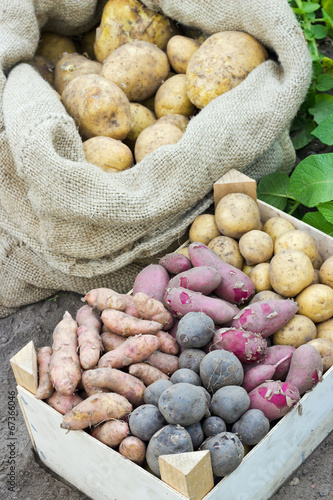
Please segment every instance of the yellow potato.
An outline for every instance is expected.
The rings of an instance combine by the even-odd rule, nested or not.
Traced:
[[[244,264],[244,259],[239,250],[238,242],[234,239],[227,236],[221,236],[223,235],[214,237],[208,244],[208,247],[212,250],[227,263],[241,270]],[[214,220],[215,227],[220,235],[220,233],[216,225]]]
[[[324,284],[333,288],[333,256],[331,256],[325,260],[321,266],[319,270],[319,277],[320,283]]]
[[[217,97],[234,88],[242,82],[252,70],[260,64],[268,59],[268,55],[266,50],[260,43],[247,33],[234,31],[227,31],[214,34],[205,40],[205,41],[191,57],[188,63],[186,72],[187,80],[187,94],[189,98],[197,108],[202,109],[210,102]]]
[[[270,236],[266,233],[262,231],[258,230],[251,230],[242,235],[239,241],[239,250],[248,265],[255,265],[261,263],[267,262],[271,258],[273,254],[273,242]]]
[[[305,253],[298,250],[286,250],[278,252],[270,261],[269,277],[271,285],[274,291],[285,297],[294,297],[311,284],[314,276],[314,270],[309,258]]]
[[[30,60],[26,62],[36,69],[43,78],[52,86],[54,85],[54,77],[55,65],[52,63],[47,59],[46,58],[41,56],[36,55]]]
[[[134,150],[135,144],[137,138],[144,129],[156,122],[156,117],[155,113],[150,110],[146,107],[139,103],[134,103],[130,102],[131,128],[127,136],[124,140],[125,144],[132,150]]]
[[[273,291],[269,290],[265,290],[260,292],[256,293],[250,301],[249,304],[252,304],[259,301],[276,300],[284,300],[285,298]]]
[[[332,365],[333,367],[333,344],[330,340],[322,338],[317,338],[315,339],[308,342],[308,343],[315,347],[321,356],[323,363],[323,373],[325,373]]]
[[[241,193],[232,193],[225,196],[220,200],[215,209],[215,216],[216,224],[220,231],[223,235],[238,239],[247,232],[254,229],[259,229],[260,223],[260,213],[257,203],[248,195]]]
[[[131,167],[134,163],[133,155],[130,149],[125,144],[118,140],[108,137],[98,136],[87,140],[83,143],[83,147],[86,158],[87,161],[96,165],[105,171],[110,172],[118,172]]]
[[[317,338],[322,338],[327,339],[333,342],[333,318],[331,318],[323,322],[317,323]]]
[[[316,256],[313,262],[313,265],[315,270],[319,270],[323,263],[323,258],[319,252],[317,248],[316,250],[317,250]]]
[[[284,218],[279,216],[278,216],[270,218],[266,221],[263,227],[263,231],[270,235],[273,241],[274,244],[276,240],[281,234],[282,234],[288,231],[294,230],[295,228],[291,222]]]
[[[41,35],[37,49],[35,54],[43,57],[49,60],[52,64],[56,65],[57,62],[61,56],[65,53],[76,53],[76,48],[74,42],[67,36],[65,36],[50,32],[45,32],[41,34]]]
[[[90,59],[95,60],[94,43],[95,43],[96,33],[96,28],[93,28],[93,29],[83,34],[80,42],[81,46],[81,50],[83,54],[87,54],[87,55]]]
[[[177,126],[166,123],[156,123],[146,128],[141,132],[136,141],[134,150],[134,154],[136,162],[140,162],[143,158],[161,146],[173,144],[177,143],[183,135],[183,133]]]
[[[152,96],[142,101],[141,100],[141,104],[148,108],[150,110],[154,112],[155,115],[155,113],[154,108],[155,110],[155,95]]]
[[[199,242],[208,245],[210,241],[220,235],[220,232],[217,227],[215,222],[215,218],[213,214],[202,214],[197,216],[191,225],[189,232],[189,237],[191,242]]]
[[[186,75],[182,74],[178,74],[166,80],[158,89],[155,96],[155,112],[158,118],[159,118],[165,115],[174,113],[192,117],[196,109],[195,107],[187,96],[186,91]]]
[[[162,50],[165,50],[168,42],[171,37],[179,33],[176,23],[162,14],[158,13],[146,8],[139,0],[108,0],[104,7],[100,25],[96,31],[96,38],[94,48],[96,59],[100,62],[104,62],[109,55],[117,48],[126,43],[138,40],[149,42],[157,46]]]
[[[158,119],[159,124],[160,123],[169,123],[178,127],[182,132],[186,132],[185,131],[189,122],[189,118],[186,116],[179,114],[174,113],[176,114],[168,114],[164,115]]]
[[[320,283],[319,278],[319,270],[315,269],[314,270],[314,276],[312,281],[311,284],[316,284]]]
[[[95,61],[88,59],[84,56],[77,53],[73,53],[71,54],[64,54],[58,61],[55,68],[54,83],[55,89],[61,96],[68,83],[78,76],[85,74],[100,74],[102,68],[101,64]]]
[[[255,265],[252,270],[250,274],[250,278],[255,286],[255,292],[258,293],[263,291],[267,291],[272,290],[272,287],[269,278],[269,271],[270,263],[260,263]]]
[[[200,42],[195,39],[180,35],[176,35],[169,39],[166,50],[171,65],[174,70],[178,73],[185,74],[187,68],[188,62],[190,58],[193,54],[200,46]]]
[[[123,45],[113,51],[105,61],[102,68],[101,75],[118,85],[127,96],[130,101],[142,101],[153,95],[160,86],[167,78],[169,71],[169,63],[166,54],[156,46],[151,43],[143,41],[134,41]]]
[[[176,250],[176,254],[177,253],[184,255],[188,258],[190,259],[189,252],[189,248],[187,247],[186,247]]]
[[[317,332],[316,326],[312,320],[306,316],[300,314],[296,314],[289,322],[276,332],[272,335],[273,345],[290,345],[296,348],[303,344],[307,343],[311,340],[316,338]]]
[[[315,284],[307,287],[295,298],[299,306],[299,313],[308,317],[316,323],[318,322],[322,322],[329,319],[333,316],[333,289],[327,285],[321,284]]]
[[[248,276],[250,276],[251,273],[254,267],[255,266],[252,266],[245,264],[242,269],[242,272],[246,274]]]
[[[124,139],[129,132],[131,127],[130,114],[130,105],[126,96],[117,85],[101,76],[94,74],[80,76],[71,81],[65,88],[62,97],[62,101],[68,112],[77,122],[81,135],[86,138],[90,138],[96,136],[105,136],[120,140]]]
[[[284,233],[277,238],[274,244],[274,252],[276,255],[279,251],[286,250],[295,249],[304,252],[310,259],[312,264],[314,262],[317,256],[317,250],[315,242],[311,235],[305,231],[296,229]]]

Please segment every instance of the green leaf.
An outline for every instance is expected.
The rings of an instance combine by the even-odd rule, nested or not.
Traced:
[[[258,185],[257,192],[258,198],[267,203],[281,210],[285,209],[287,202],[287,197],[289,181],[289,177],[285,174],[281,172],[276,172],[262,178]]]
[[[317,106],[316,105],[316,92],[314,88],[312,87],[310,87],[308,91],[305,99],[303,103],[300,108],[301,111],[306,111],[311,107]]]
[[[333,197],[333,153],[318,155],[311,155],[307,157],[299,163],[293,172],[290,178],[288,195],[294,198],[307,207],[314,207],[320,203],[331,201]]]
[[[319,124],[326,118],[332,114],[333,114],[333,96],[326,94],[317,94],[315,101],[315,105],[309,109],[309,113],[313,115],[315,122]]]
[[[313,135],[317,137],[320,141],[327,145],[332,146],[333,144],[333,114],[332,114],[320,123],[312,132]],[[332,197],[333,199],[333,195],[332,193]]]
[[[303,30],[303,32],[305,36],[306,40],[308,40],[308,41],[313,39],[314,38],[314,34],[313,34],[312,30],[309,29],[304,27]]]
[[[322,39],[326,37],[328,33],[328,28],[325,26],[318,24],[316,25],[312,25],[311,32],[312,30],[313,36],[317,39]]]
[[[313,64],[312,69],[313,77],[316,78],[322,73],[322,66],[320,62],[316,61]]]
[[[305,146],[310,143],[313,139],[312,131],[315,130],[315,124],[313,120],[310,120],[306,125],[301,132],[300,132],[292,138],[292,142],[295,149],[296,150],[303,148]]]
[[[333,236],[333,224],[331,224],[323,217],[321,213],[317,212],[309,212],[303,217],[302,221],[331,236]]]
[[[318,76],[316,83],[316,89],[321,92],[324,92],[332,89],[333,87],[333,77],[328,74],[324,74],[324,73]]]
[[[331,224],[333,224],[333,201],[330,202],[322,203],[317,206],[317,207],[319,211],[327,221]]]
[[[305,13],[310,13],[314,12],[320,8],[320,5],[312,3],[306,2],[302,2],[302,9],[303,9]]]
[[[333,77],[333,61],[332,59],[328,57],[324,57],[322,60],[322,69],[323,73],[328,74]]]

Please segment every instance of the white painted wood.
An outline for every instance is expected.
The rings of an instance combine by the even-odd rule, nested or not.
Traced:
[[[90,498],[94,500],[154,500],[177,500],[186,498],[164,483],[159,479],[94,438],[84,431],[67,431],[60,428],[63,416],[44,402],[35,398],[30,392],[18,385],[17,389],[24,406],[24,411],[30,427],[40,460],[49,468],[81,491]]]
[[[80,490],[93,500],[145,500],[149,499],[160,500],[181,500],[185,497],[142,468],[134,464],[83,431],[66,431],[60,428],[62,416],[44,402],[35,398],[30,392],[18,386],[18,392],[24,405],[24,409],[40,459],[48,467]],[[247,454],[238,468],[231,474],[225,478],[210,492],[205,496],[203,500],[267,500],[310,454],[333,429],[333,400],[332,396],[333,378],[333,366],[324,376],[322,381],[311,391],[305,394],[297,406],[276,424],[265,438]]]

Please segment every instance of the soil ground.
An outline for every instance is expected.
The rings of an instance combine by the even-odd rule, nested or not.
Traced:
[[[76,500],[83,500],[88,498],[77,490],[66,484],[36,460],[28,433],[18,404],[16,401],[15,422],[15,472],[14,491],[9,490],[8,476],[10,471],[8,442],[9,434],[8,424],[9,420],[8,402],[11,391],[16,391],[16,384],[9,362],[10,358],[32,339],[36,348],[50,344],[53,330],[62,317],[64,312],[69,311],[73,316],[82,305],[81,296],[74,293],[60,292],[57,295],[47,300],[23,307],[16,313],[6,318],[0,320],[0,343],[1,347],[0,358],[0,395],[1,405],[0,428],[0,452],[1,456],[0,473],[0,498],[8,500],[53,500],[57,499]],[[306,460],[297,471],[288,478],[280,489],[269,500],[316,500],[320,498],[333,498],[333,477],[332,473],[333,453],[333,431],[328,436]],[[119,500],[133,500],[125,496]]]

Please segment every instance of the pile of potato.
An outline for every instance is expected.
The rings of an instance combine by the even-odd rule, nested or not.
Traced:
[[[117,172],[130,168],[160,146],[179,142],[191,118],[215,98],[240,84],[253,69],[268,58],[265,48],[247,33],[232,31],[217,33],[207,38],[201,36],[197,39],[182,35],[181,27],[162,14],[150,11],[138,0],[109,0],[105,5],[100,24],[96,29],[84,34],[79,45],[69,38],[51,33],[43,33],[36,54],[31,63],[58,92],[67,111],[75,120],[82,138],[86,160],[109,172]]]
[[[273,424],[295,406],[303,394],[313,388],[333,362],[333,255],[323,262],[312,237],[304,231],[297,230],[283,217],[273,217],[262,226],[258,205],[248,195],[236,193],[222,197],[214,213],[197,216],[190,229],[189,245],[161,258],[158,263],[146,266],[136,277],[131,294],[121,294],[107,288],[91,290],[83,299],[85,303],[73,318],[67,311],[53,332],[53,345],[40,348],[38,353],[39,385],[36,397],[44,400],[63,415],[62,429],[74,430],[83,429],[127,458],[160,477],[159,456],[198,450],[210,450],[213,473],[217,479],[229,474],[239,465],[245,454],[267,434]]]

